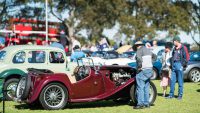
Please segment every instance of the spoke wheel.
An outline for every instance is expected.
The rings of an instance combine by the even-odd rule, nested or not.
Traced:
[[[151,105],[155,102],[157,95],[157,91],[156,87],[153,82],[150,82],[149,98],[149,104]],[[136,87],[134,86],[136,86],[134,83],[130,90],[130,95],[131,99],[133,102],[133,103],[137,104],[137,98]]]
[[[17,88],[16,92],[16,96],[17,98],[21,98],[25,90],[26,86],[26,78],[24,77],[22,77],[19,82]]]
[[[53,110],[60,109],[64,108],[67,102],[68,95],[67,90],[62,84],[56,83],[52,83],[48,85],[42,90],[42,91],[40,95],[40,102],[45,109],[51,109]]]
[[[6,100],[10,100],[8,101],[12,100],[15,96],[17,85],[19,81],[19,79],[15,78],[11,78],[13,79],[10,79],[5,82],[4,89],[8,90],[7,91],[6,96],[5,94]]]

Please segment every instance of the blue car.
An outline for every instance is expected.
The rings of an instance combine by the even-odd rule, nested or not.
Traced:
[[[160,60],[158,58],[157,60],[153,62],[153,77],[152,75],[151,79],[155,79],[159,76],[161,72],[162,64]],[[137,67],[136,62],[132,62],[132,63],[127,64],[133,68],[136,68]]]

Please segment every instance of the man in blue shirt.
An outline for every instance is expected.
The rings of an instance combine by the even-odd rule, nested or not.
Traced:
[[[52,47],[56,47],[59,48],[63,50],[65,50],[62,44],[60,43],[59,42],[57,38],[51,38],[51,42],[53,42],[49,45]]]
[[[74,45],[76,46],[72,49],[75,51],[71,54],[70,60],[71,62],[75,62],[78,60],[76,59],[82,58],[86,56],[84,52],[83,53],[78,45]]]

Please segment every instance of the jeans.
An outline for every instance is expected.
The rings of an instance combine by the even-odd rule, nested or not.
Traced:
[[[181,97],[182,97],[183,93],[183,68],[181,62],[175,62],[172,67],[172,70],[170,82],[170,91],[169,96],[174,97],[174,93],[176,80],[178,80],[178,96]]]
[[[137,93],[137,101],[138,101],[137,105],[141,106],[142,105],[149,105],[149,96],[150,82],[149,84],[150,80],[150,79],[153,73],[152,69],[147,69],[143,70],[136,75],[136,79],[137,87],[136,89]]]

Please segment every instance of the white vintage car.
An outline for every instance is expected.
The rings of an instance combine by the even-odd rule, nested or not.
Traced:
[[[5,96],[7,100],[11,100],[12,96],[15,95],[15,92],[17,84],[19,80],[22,76],[26,75],[28,67],[29,68],[46,69],[50,70],[54,72],[58,72],[60,73],[69,71],[69,74],[71,70],[70,70],[66,68],[67,64],[66,56],[64,51],[61,49],[53,47],[46,46],[26,45],[17,45],[15,46],[10,46],[5,48],[0,51],[0,94],[2,97],[2,93],[1,93],[3,88],[8,91]],[[4,81],[4,86],[3,83],[3,79]]]
[[[112,51],[96,51],[98,52],[94,52],[89,58],[93,60],[94,64],[99,65],[128,65],[128,63],[135,62],[135,53],[133,52],[128,53],[131,54],[132,57],[130,58],[129,59],[128,55],[124,54],[125,55],[121,54],[116,53],[118,52]],[[88,58],[83,58],[83,60],[86,59]]]

